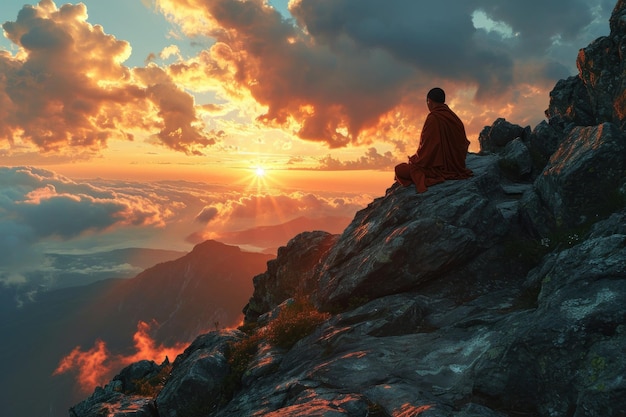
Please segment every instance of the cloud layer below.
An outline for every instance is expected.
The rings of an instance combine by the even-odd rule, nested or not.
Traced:
[[[237,232],[264,226],[275,226],[302,217],[314,218],[337,218],[342,225],[374,197],[369,195],[336,192],[310,193],[298,191],[260,190],[256,187],[210,185],[182,181],[144,182],[97,180],[78,182],[50,171],[31,167],[0,167],[0,282],[19,283],[27,281],[30,272],[45,270],[52,261],[46,257],[46,253],[88,253],[119,248],[140,247],[187,251],[195,244],[209,238],[219,239]],[[236,243],[262,249],[262,242],[252,236]],[[281,245],[287,243],[284,235],[277,235],[273,241],[282,239]],[[263,238],[272,240],[271,235]]]

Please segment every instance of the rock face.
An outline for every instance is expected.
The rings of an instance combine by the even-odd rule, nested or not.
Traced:
[[[611,22],[612,34],[595,42],[579,55],[580,76],[555,85],[546,121],[532,130],[500,120],[484,132],[485,148],[477,155],[468,155],[467,164],[475,175],[467,180],[446,182],[417,195],[412,187],[393,186],[359,213],[340,236],[317,231],[296,236],[269,264],[266,272],[254,278],[255,292],[245,308],[246,320],[240,330],[202,335],[176,361],[163,389],[133,414],[121,409],[112,416],[381,416],[476,417],[533,416],[626,416],[626,214],[626,144],[621,87],[626,83],[621,49],[626,33],[626,1],[618,1]],[[328,313],[324,322],[286,347],[272,341],[278,327],[286,334],[302,324],[285,314],[307,296],[316,308],[300,310],[300,317],[313,317],[312,309]],[[91,410],[75,417],[100,415],[92,410],[122,404],[119,397],[107,403],[97,392],[74,409]],[[122,398],[136,398],[129,391]]]

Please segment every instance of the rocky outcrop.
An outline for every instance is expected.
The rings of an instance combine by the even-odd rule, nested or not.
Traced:
[[[248,321],[256,321],[259,315],[267,312],[289,298],[297,294],[309,294],[313,289],[315,278],[321,263],[328,251],[337,242],[337,236],[323,231],[301,233],[295,237],[284,247],[279,248],[276,259],[268,262],[266,272],[257,276],[253,280],[255,291],[254,295],[244,309]]]
[[[626,80],[620,71],[618,83],[596,78],[592,85],[585,74],[603,74],[597,64],[613,63],[625,31],[626,2],[619,1],[611,21],[612,35],[584,51],[579,80],[556,84],[547,118],[532,131],[500,120],[484,133],[487,148],[466,160],[475,175],[467,180],[445,182],[417,195],[412,187],[391,186],[384,195],[359,212],[340,236],[315,231],[295,237],[268,266],[268,271],[254,278],[255,291],[245,310],[246,320],[240,331],[204,334],[174,364],[171,376],[152,402],[154,409],[137,412],[136,416],[368,416],[493,417],[516,416],[626,416],[626,326],[626,140],[620,117],[620,97],[600,91]],[[321,324],[287,345],[274,342],[278,329],[287,334],[318,310],[328,313]],[[307,296],[315,306],[307,310],[301,300]],[[193,396],[186,391],[188,385],[196,387]],[[183,400],[194,397],[193,407]],[[92,396],[85,404],[99,401]],[[606,49],[595,47],[605,41]]]
[[[588,126],[611,122],[623,131],[626,126],[626,79],[624,75],[626,68],[626,8],[623,0],[618,0],[610,20],[611,31],[609,36],[601,37],[579,52],[576,63],[580,74],[559,82],[550,94],[551,102],[546,114],[551,123],[561,128],[566,128],[574,126]]]

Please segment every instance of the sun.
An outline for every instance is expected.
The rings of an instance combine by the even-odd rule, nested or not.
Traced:
[[[265,176],[266,172],[264,168],[260,167],[257,167],[255,171],[255,175],[260,178]]]

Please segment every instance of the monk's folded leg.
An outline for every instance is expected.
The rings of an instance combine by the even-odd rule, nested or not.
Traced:
[[[422,193],[428,190],[426,183],[427,179],[426,175],[421,167],[413,165],[410,170],[411,182],[415,185],[417,193]]]
[[[401,163],[395,167],[395,180],[403,186],[407,186],[413,183],[411,177],[411,172],[409,164],[405,163]]]

